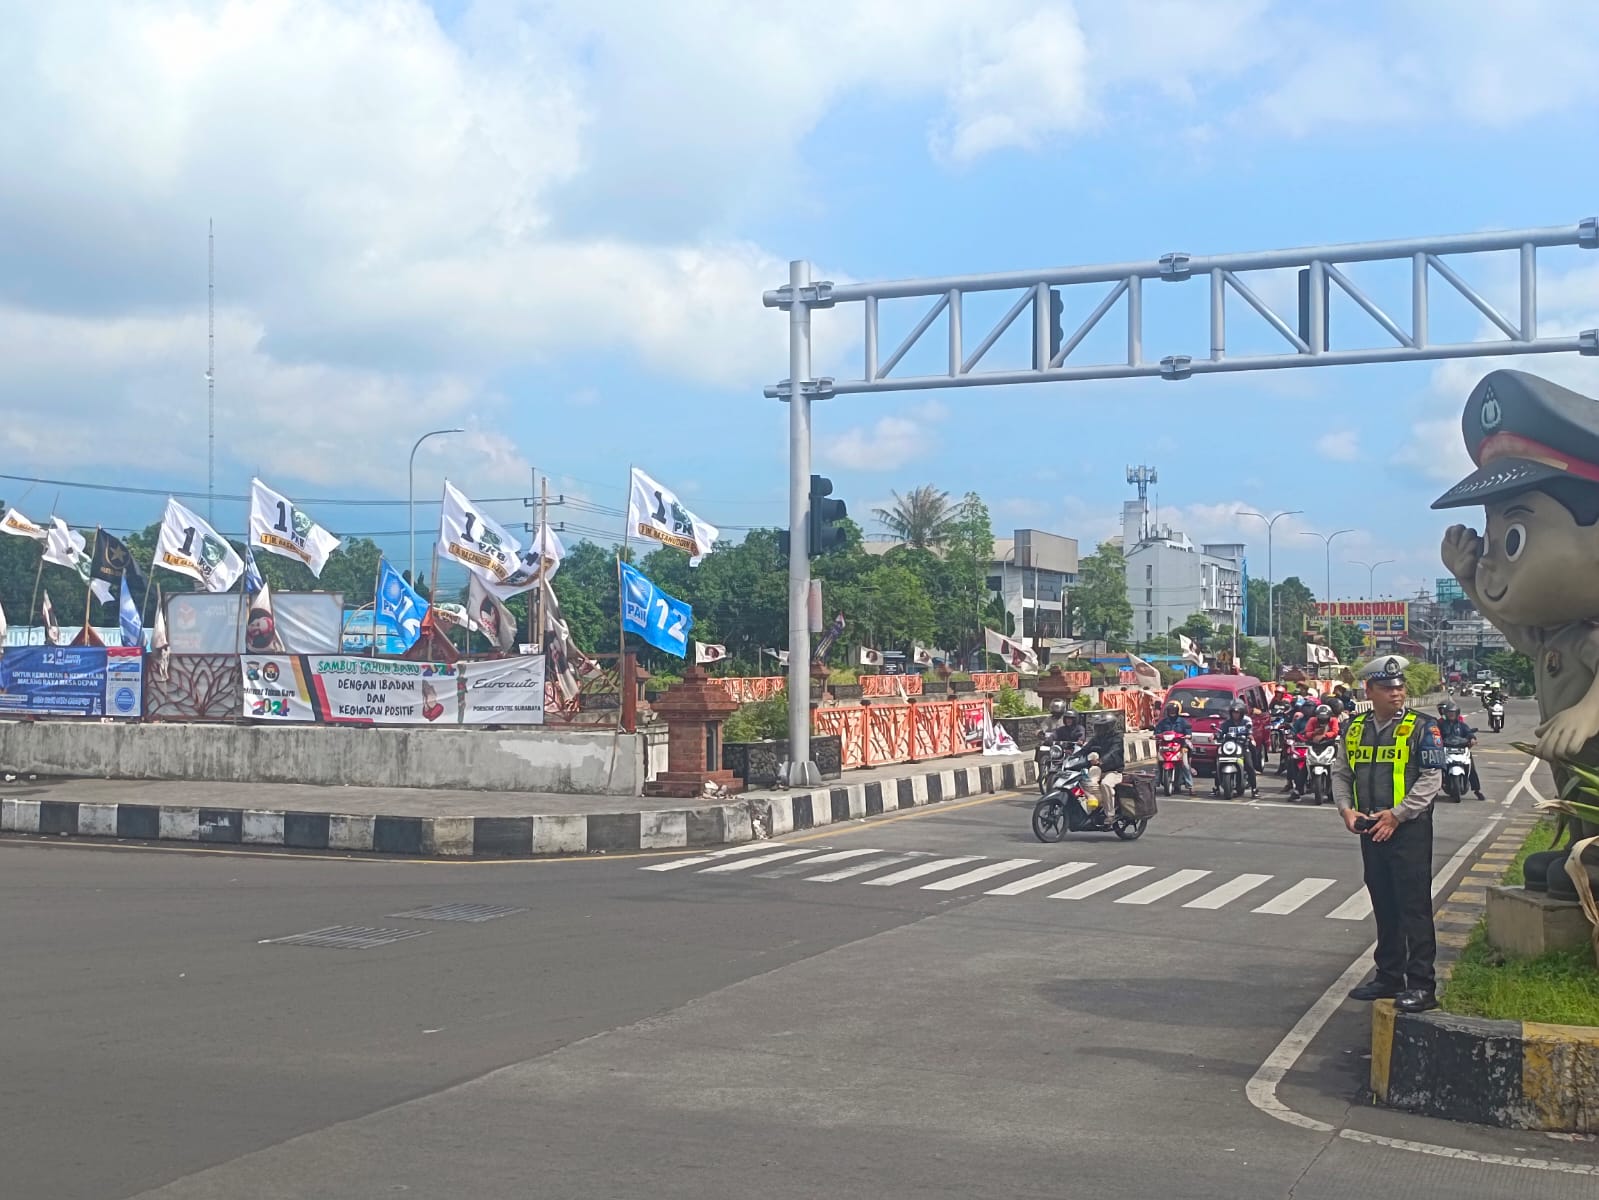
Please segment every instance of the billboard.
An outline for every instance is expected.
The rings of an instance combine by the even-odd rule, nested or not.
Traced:
[[[1340,600],[1316,603],[1317,620],[1324,622],[1330,617],[1335,620],[1355,625],[1365,634],[1379,639],[1409,636],[1410,628],[1409,602],[1401,600]]]
[[[0,716],[58,715],[85,718],[117,717],[134,718],[142,717],[143,653],[138,647],[94,647],[38,646],[10,648],[0,655]]]

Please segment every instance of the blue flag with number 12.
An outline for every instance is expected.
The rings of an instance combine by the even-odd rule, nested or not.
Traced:
[[[624,562],[620,563],[623,628],[637,633],[654,647],[686,659],[688,639],[694,623],[692,609],[688,604],[662,591],[636,569]]]

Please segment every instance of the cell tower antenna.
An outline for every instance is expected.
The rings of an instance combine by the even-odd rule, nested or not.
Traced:
[[[1152,535],[1149,519],[1149,488],[1151,484],[1158,482],[1158,470],[1153,467],[1141,465],[1135,468],[1130,466],[1126,469],[1126,481],[1136,486],[1142,514],[1141,539],[1148,540]]]
[[[208,416],[208,458],[207,521],[214,523],[215,453],[215,320],[214,297],[214,221],[208,218],[208,362],[206,371]]]

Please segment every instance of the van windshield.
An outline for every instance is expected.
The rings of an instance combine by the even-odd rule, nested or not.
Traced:
[[[1168,692],[1167,701],[1177,703],[1185,717],[1225,715],[1229,705],[1235,698],[1235,693],[1218,689],[1174,689]]]

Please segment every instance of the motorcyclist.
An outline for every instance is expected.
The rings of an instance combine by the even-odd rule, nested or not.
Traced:
[[[1089,779],[1094,786],[1091,798],[1097,801],[1096,807],[1110,816],[1115,814],[1115,789],[1121,780],[1124,767],[1124,742],[1117,730],[1115,718],[1107,714],[1095,718],[1092,727],[1092,737],[1086,748],[1090,757]]]
[[[1183,748],[1177,771],[1177,786],[1186,793],[1192,794],[1192,774],[1189,752],[1193,730],[1191,723],[1182,713],[1180,705],[1174,701],[1167,701],[1161,719],[1154,725],[1154,733],[1158,739],[1163,733],[1174,733],[1183,739]]]
[[[1352,694],[1347,686],[1341,683],[1334,687],[1334,696],[1337,702],[1337,708],[1335,708],[1335,715],[1343,717],[1353,716],[1356,711],[1356,703]]]
[[[1220,723],[1216,737],[1218,746],[1230,738],[1239,742],[1243,750],[1242,758],[1247,783],[1254,798],[1259,798],[1258,783],[1252,750],[1254,726],[1248,715],[1244,702],[1236,697],[1229,705],[1227,714]],[[1219,794],[1219,782],[1213,782],[1212,795]]]
[[[1059,723],[1046,734],[1046,738],[1053,742],[1066,745],[1080,745],[1084,740],[1081,715],[1059,698],[1051,702],[1050,713]]]
[[[1339,716],[1330,704],[1325,703],[1318,706],[1311,717],[1306,723],[1303,734],[1305,740],[1313,746],[1338,737],[1340,730],[1340,721]]]
[[[1446,700],[1438,706],[1439,718],[1438,727],[1441,741],[1446,748],[1473,747],[1477,744],[1476,731],[1464,721],[1458,704],[1452,700]],[[1474,757],[1470,766],[1469,785],[1478,801],[1485,799],[1482,791]]]
[[[1315,716],[1315,708],[1305,696],[1296,697],[1294,705],[1294,714],[1290,723],[1289,744],[1283,757],[1286,768],[1286,788],[1295,797],[1302,795],[1306,786],[1305,772],[1293,752],[1292,743],[1298,741],[1309,742],[1306,732]]]
[[[1495,703],[1503,703],[1504,698],[1500,687],[1495,684],[1485,688],[1483,692],[1483,706],[1485,712],[1490,711]]]

